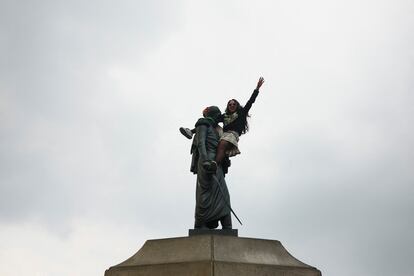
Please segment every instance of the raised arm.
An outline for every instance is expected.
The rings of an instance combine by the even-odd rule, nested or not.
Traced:
[[[262,77],[260,77],[255,90],[258,90],[258,92],[260,88],[264,82],[264,78]]]
[[[262,77],[260,77],[256,87],[247,103],[246,104],[243,109],[245,110],[243,111],[247,114],[250,109],[252,105],[255,101],[257,96],[258,96],[260,87],[261,87],[264,82],[264,78]]]

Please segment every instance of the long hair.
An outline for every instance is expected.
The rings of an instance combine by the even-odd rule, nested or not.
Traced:
[[[243,116],[242,117],[238,119],[242,120],[243,124],[242,134],[245,134],[249,129],[249,125],[247,119],[247,118],[251,116],[248,113],[244,114],[243,115],[242,109],[243,111],[243,106],[241,106],[239,102],[235,99],[230,99],[227,104],[225,111],[226,114],[231,114],[228,108],[229,103],[232,101],[233,101],[236,103],[237,107],[235,112],[237,112],[239,116]]]

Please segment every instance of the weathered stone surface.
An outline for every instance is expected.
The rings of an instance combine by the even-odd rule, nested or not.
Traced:
[[[248,238],[242,238],[226,235],[206,234],[186,237],[152,240],[148,240],[140,250],[130,258],[123,262],[110,268],[105,272],[105,276],[139,276],[143,275],[150,276],[172,275],[187,276],[242,276],[246,275],[303,276],[321,276],[320,271],[298,260],[288,253],[279,241]]]

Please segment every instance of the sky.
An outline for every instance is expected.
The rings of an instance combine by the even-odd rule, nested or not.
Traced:
[[[190,142],[177,131],[180,126],[192,127],[206,106],[217,105],[223,110],[228,100],[234,98],[245,104],[261,75],[266,80],[250,112],[250,131],[241,137],[239,144],[241,155],[233,158],[227,179],[233,207],[243,222],[243,226],[232,220],[241,237],[279,240],[290,253],[300,260],[321,270],[323,275],[347,276],[412,275],[414,254],[414,107],[414,2],[407,0],[234,1],[147,0],[133,1],[48,1],[0,0],[0,275],[73,276],[102,275],[106,269],[123,261],[139,250],[146,240],[187,236],[194,223],[195,175],[190,173]]]

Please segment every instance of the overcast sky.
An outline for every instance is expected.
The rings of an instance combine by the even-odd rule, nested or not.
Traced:
[[[266,81],[251,111],[250,131],[240,139],[241,155],[234,158],[227,179],[233,207],[245,224],[240,226],[233,220],[240,236],[280,240],[293,256],[321,270],[323,275],[342,276],[412,275],[414,254],[414,107],[414,4],[411,0],[219,1],[46,1],[0,0],[0,275],[77,276],[103,275],[104,270],[130,257],[149,239],[186,236],[194,221],[195,176],[190,173],[190,141],[177,132],[180,126],[192,127],[206,105],[218,105],[222,110],[231,97],[246,102],[261,75]]]

